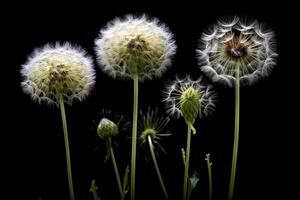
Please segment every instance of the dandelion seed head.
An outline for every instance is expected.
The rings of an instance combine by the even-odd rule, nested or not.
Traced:
[[[138,127],[139,139],[141,141],[141,145],[147,143],[148,137],[149,136],[150,136],[154,144],[157,144],[161,137],[168,136],[171,134],[167,131],[165,129],[170,120],[169,117],[167,117],[159,115],[158,108],[154,109],[148,108],[147,112],[146,113],[140,112],[140,119],[138,123]]]
[[[23,77],[21,84],[23,91],[31,96],[33,100],[40,102],[44,101],[49,104],[56,103],[59,96],[62,96],[65,102],[71,104],[74,99],[83,100],[89,93],[95,82],[95,72],[93,66],[93,62],[91,58],[87,56],[85,51],[68,43],[61,44],[57,43],[53,45],[48,44],[41,48],[36,49],[32,55],[28,59],[26,63],[22,65],[21,74]]]
[[[209,115],[214,111],[216,98],[217,95],[211,85],[206,85],[201,77],[197,80],[193,80],[188,76],[182,79],[177,77],[175,81],[167,85],[166,90],[162,92],[164,97],[163,101],[165,104],[167,109],[167,113],[172,116],[179,117],[183,116],[187,124],[194,124],[195,119],[198,115],[201,118],[205,116]]]
[[[275,45],[275,37],[273,31],[266,28],[266,26],[256,21],[252,21],[242,18],[236,17],[221,20],[202,34],[199,47],[197,51],[199,63],[203,72],[214,81],[233,86],[237,78],[242,82],[240,83],[251,85],[261,78],[268,75],[275,64],[277,56]]]
[[[128,15],[122,19],[118,18],[109,23],[104,29],[100,30],[99,36],[95,41],[95,49],[97,56],[97,60],[100,65],[102,70],[113,77],[132,77],[132,75],[137,74],[140,80],[151,79],[154,77],[160,77],[171,63],[171,59],[175,53],[176,49],[175,41],[173,40],[173,36],[167,27],[158,20],[156,19],[149,19],[144,15],[140,17],[135,17],[131,15]]]

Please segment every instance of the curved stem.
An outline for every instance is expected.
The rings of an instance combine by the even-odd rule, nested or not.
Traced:
[[[131,189],[130,187],[131,193],[131,200],[134,200],[135,198],[135,180],[136,162],[136,151],[137,135],[137,131],[138,105],[138,75],[136,74],[131,78],[133,78],[134,86],[134,92],[133,111],[133,120],[132,139],[132,144],[131,163]]]
[[[209,200],[212,200],[212,174],[211,169],[212,163],[210,161],[210,154],[206,154],[206,156],[205,160],[207,161],[208,173],[209,190]]]
[[[151,136],[149,134],[147,137],[150,150],[152,158],[156,171],[159,181],[165,197],[167,199],[169,199],[166,188],[163,181],[159,168],[153,148],[154,148],[152,142]]]
[[[73,185],[72,176],[71,163],[70,152],[68,135],[67,124],[65,110],[63,98],[62,96],[59,96],[58,101],[59,99],[59,106],[61,111],[61,115],[63,127],[64,136],[65,148],[66,155],[67,171],[68,181],[69,187],[70,199],[73,200],[75,199]]]
[[[190,154],[191,138],[191,127],[193,127],[189,124],[188,123],[187,140],[186,154],[185,159],[185,167],[184,178],[183,195],[183,200],[186,200],[187,198],[188,179],[189,178],[188,174],[189,170],[189,164]]]
[[[228,197],[228,200],[232,200],[233,198],[234,186],[235,182],[235,178],[237,161],[238,148],[239,136],[239,120],[240,102],[240,87],[239,74],[239,70],[238,68],[236,73],[235,98],[235,120],[234,139],[233,151],[232,160],[231,174],[230,181]]]
[[[114,154],[113,148],[111,144],[111,138],[108,138],[110,145],[110,153],[114,169],[114,171],[116,176],[118,188],[120,195],[121,200],[125,199],[124,198],[124,197],[121,181],[117,165]]]

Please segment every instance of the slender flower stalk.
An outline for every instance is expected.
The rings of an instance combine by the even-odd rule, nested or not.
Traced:
[[[112,161],[116,177],[117,182],[120,195],[121,200],[124,200],[125,196],[123,192],[123,189],[119,173],[117,163],[115,158],[113,149],[112,145],[110,145],[110,154]],[[111,143],[111,138],[108,138],[109,142]]]
[[[189,125],[188,124],[187,137],[186,153],[185,160],[185,166],[184,177],[183,194],[183,198],[184,200],[188,198],[188,192],[187,194],[188,188],[189,172],[189,167],[190,155],[191,139],[191,127],[193,126]]]
[[[196,135],[196,130],[194,127],[195,120],[198,114],[200,118],[210,114],[214,110],[216,94],[215,95],[214,91],[211,86],[204,85],[201,76],[198,80],[194,81],[187,77],[183,79],[178,79],[173,83],[167,86],[167,90],[164,92],[165,96],[164,100],[166,104],[168,110],[166,111],[170,114],[178,117],[182,116],[184,119],[187,126],[187,140],[186,151],[182,151],[183,158],[185,159],[184,163],[185,167],[183,186],[183,199],[185,200],[189,198],[188,190],[189,172],[190,153],[191,143],[191,132]]]
[[[99,38],[96,39],[95,44],[95,49],[99,63],[103,71],[113,77],[129,78],[133,80],[134,84],[133,105],[133,119],[132,138],[131,161],[131,185],[130,190],[131,200],[135,200],[135,184],[136,158],[136,154],[138,110],[138,82],[155,77],[160,77],[171,63],[171,57],[175,54],[176,46],[172,36],[167,27],[156,19],[149,19],[144,15],[140,17],[136,17],[129,15],[122,19],[118,18],[108,24],[105,28],[100,31]]]
[[[185,162],[186,158],[185,156],[185,152],[184,148],[181,148],[181,153],[184,166],[185,166]]]
[[[240,87],[239,74],[239,70],[237,67],[236,77],[235,94],[235,119],[234,138],[233,150],[232,161],[231,172],[229,189],[228,198],[230,200],[234,199],[233,198],[234,187],[235,181],[236,170],[237,162],[238,151],[239,135],[239,128],[240,110]]]
[[[206,32],[202,34],[200,45],[198,50],[197,50],[199,62],[202,71],[215,82],[219,82],[231,86],[235,86],[235,118],[234,139],[232,161],[231,172],[228,196],[228,200],[232,200],[233,198],[237,160],[238,152],[239,130],[240,94],[240,84],[250,85],[262,78],[268,75],[276,63],[276,59],[278,55],[275,47],[276,43],[273,31],[269,29],[263,24],[259,23],[256,21],[248,21],[242,18],[234,17],[231,19],[221,20]]]
[[[61,115],[63,127],[64,136],[65,148],[66,157],[67,171],[68,180],[70,197],[71,200],[74,200],[75,198],[73,186],[72,173],[71,163],[70,152],[68,135],[67,122],[66,117],[64,103],[63,98],[61,95],[59,98],[59,106],[61,111]]]
[[[158,179],[162,190],[164,194],[165,199],[169,199],[168,193],[162,177],[156,157],[154,149],[154,145],[158,146],[165,154],[165,151],[159,143],[160,138],[163,137],[170,136],[171,134],[164,130],[167,125],[169,121],[169,117],[162,117],[158,115],[158,109],[154,110],[152,110],[149,108],[146,114],[142,113],[141,114],[141,119],[139,122],[138,130],[139,134],[139,139],[141,143],[142,146],[147,146],[149,147],[151,156]],[[149,144],[147,145],[144,144]]]
[[[73,100],[83,100],[89,93],[95,82],[95,73],[92,60],[89,56],[87,56],[85,51],[78,47],[71,46],[69,43],[60,44],[59,42],[54,45],[46,45],[42,48],[36,49],[33,54],[29,58],[27,63],[22,66],[21,73],[23,77],[23,81],[21,84],[24,92],[31,95],[32,99],[40,103],[45,102],[49,104],[54,104],[60,107],[64,135],[67,171],[70,199],[74,200],[75,196],[73,186],[71,167],[71,160],[69,142],[66,116],[64,103],[72,104]]]
[[[168,195],[164,182],[162,178],[158,164],[156,158],[155,154],[153,148],[154,150],[154,147],[152,143],[152,139],[150,135],[148,135],[148,141],[149,147],[151,154],[152,158],[155,168],[158,178],[164,194],[165,198],[165,199],[169,199]]]
[[[210,162],[210,154],[206,154],[206,158],[205,159],[207,163],[208,173],[209,190],[209,200],[212,200],[212,193],[213,195],[212,188],[212,174],[211,170],[212,162]]]
[[[136,197],[134,196],[135,192],[135,181],[136,163],[136,155],[137,137],[137,132],[138,114],[138,75],[134,75],[133,77],[134,85],[134,93],[133,100],[134,98],[133,105],[133,120],[132,139],[132,148],[131,153],[132,151],[131,162],[131,177],[130,181],[131,185],[130,190],[131,198],[132,200]]]

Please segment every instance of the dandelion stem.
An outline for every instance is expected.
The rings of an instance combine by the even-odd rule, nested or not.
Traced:
[[[133,122],[132,137],[132,141],[131,166],[131,200],[135,200],[135,180],[136,162],[136,151],[137,135],[137,131],[138,105],[138,76],[139,75],[135,74],[131,77],[133,78],[134,86],[134,92],[133,111]]]
[[[117,165],[115,158],[113,148],[111,144],[110,146],[110,153],[114,169],[115,174],[116,176],[118,188],[120,195],[121,200],[125,199],[124,198],[124,197],[121,181]],[[110,137],[108,138],[110,145],[111,143],[111,138]]]
[[[59,99],[59,104],[61,112],[61,115],[63,127],[64,136],[65,148],[66,155],[67,171],[68,180],[70,197],[71,200],[74,200],[75,198],[73,186],[72,176],[71,163],[70,152],[68,135],[67,124],[65,111],[64,102],[62,95],[60,95],[58,99]]]
[[[100,198],[97,193],[97,189],[99,188],[97,188],[95,180],[92,180],[91,182],[91,186],[89,191],[93,194],[93,199],[96,200],[100,200]]]
[[[240,89],[239,72],[239,68],[237,68],[236,72],[235,99],[235,120],[234,139],[233,151],[232,160],[231,174],[230,181],[228,197],[228,200],[232,200],[233,198],[234,187],[236,170],[237,160],[238,149],[239,135],[239,120],[240,102]]]
[[[186,154],[185,161],[185,167],[184,178],[183,195],[183,200],[187,200],[187,195],[188,183],[189,175],[188,177],[189,167],[190,152],[191,140],[191,127],[193,127],[189,124],[188,123],[187,140]]]
[[[181,148],[182,158],[184,166],[185,166],[185,152],[184,148]]]
[[[212,200],[212,174],[211,169],[212,163],[210,161],[210,154],[206,154],[206,158],[205,159],[207,162],[208,174],[209,190],[209,200]]]
[[[151,136],[149,134],[147,137],[150,150],[152,158],[156,171],[157,175],[159,179],[160,184],[163,191],[164,195],[166,199],[169,199],[167,191],[162,178],[158,164],[156,158],[153,148],[154,148],[152,142]]]

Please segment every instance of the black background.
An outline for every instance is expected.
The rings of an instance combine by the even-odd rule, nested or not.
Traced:
[[[9,142],[4,146],[8,169],[7,173],[11,182],[6,182],[7,187],[14,190],[9,199],[14,199],[19,195],[24,199],[36,200],[40,195],[43,199],[68,199],[68,188],[65,161],[63,134],[59,109],[55,106],[39,105],[31,101],[28,95],[23,94],[20,84],[20,67],[34,49],[50,42],[65,41],[81,45],[95,58],[93,46],[99,31],[108,21],[120,16],[145,13],[158,18],[167,25],[174,34],[178,49],[172,65],[165,75],[160,79],[140,83],[139,109],[145,110],[149,107],[159,107],[162,115],[164,114],[164,106],[161,102],[161,93],[167,80],[173,80],[176,74],[182,75],[189,74],[196,78],[201,74],[195,56],[198,40],[203,30],[221,17],[235,14],[255,18],[265,23],[274,30],[278,44],[278,63],[269,77],[252,86],[241,88],[240,142],[236,183],[236,199],[270,199],[275,198],[290,199],[293,184],[289,184],[288,179],[293,177],[293,162],[297,158],[290,155],[296,150],[290,137],[298,131],[289,129],[296,108],[293,104],[294,98],[291,87],[295,86],[293,76],[296,65],[291,64],[296,57],[292,56],[293,51],[290,47],[294,44],[297,32],[288,24],[293,24],[289,16],[283,14],[287,9],[282,6],[250,2],[241,4],[231,3],[218,4],[214,2],[193,4],[165,4],[152,2],[136,3],[125,2],[87,3],[73,3],[62,5],[62,3],[41,2],[38,4],[26,5],[16,5],[5,18],[10,40],[9,55],[13,56],[8,65],[12,76],[3,76],[9,85],[6,97],[8,107],[9,131],[4,135],[9,135]],[[95,178],[102,199],[119,199],[118,192],[111,162],[104,163],[104,153],[102,143],[96,135],[96,127],[100,118],[99,114],[102,109],[109,109],[116,113],[122,114],[131,122],[133,85],[131,80],[114,80],[101,72],[97,66],[97,75],[96,86],[89,97],[83,103],[78,102],[66,107],[70,142],[75,192],[77,199],[93,199],[89,189],[91,180]],[[200,175],[200,181],[191,199],[207,199],[207,172],[205,154],[210,152],[213,164],[214,199],[220,200],[226,199],[229,182],[234,122],[234,89],[216,85],[218,96],[217,108],[213,116],[196,121],[197,135],[192,137],[191,163],[190,171],[197,171]],[[160,153],[158,159],[171,199],[181,199],[182,193],[183,167],[180,149],[185,146],[186,128],[183,119],[173,119],[167,128],[174,134],[161,142],[167,151],[167,155]],[[141,151],[137,163],[136,199],[164,199],[152,163],[145,161],[144,157],[149,155],[147,151]],[[127,137],[131,135],[130,130],[118,136],[118,145],[115,149],[121,175],[130,162],[131,142]]]

